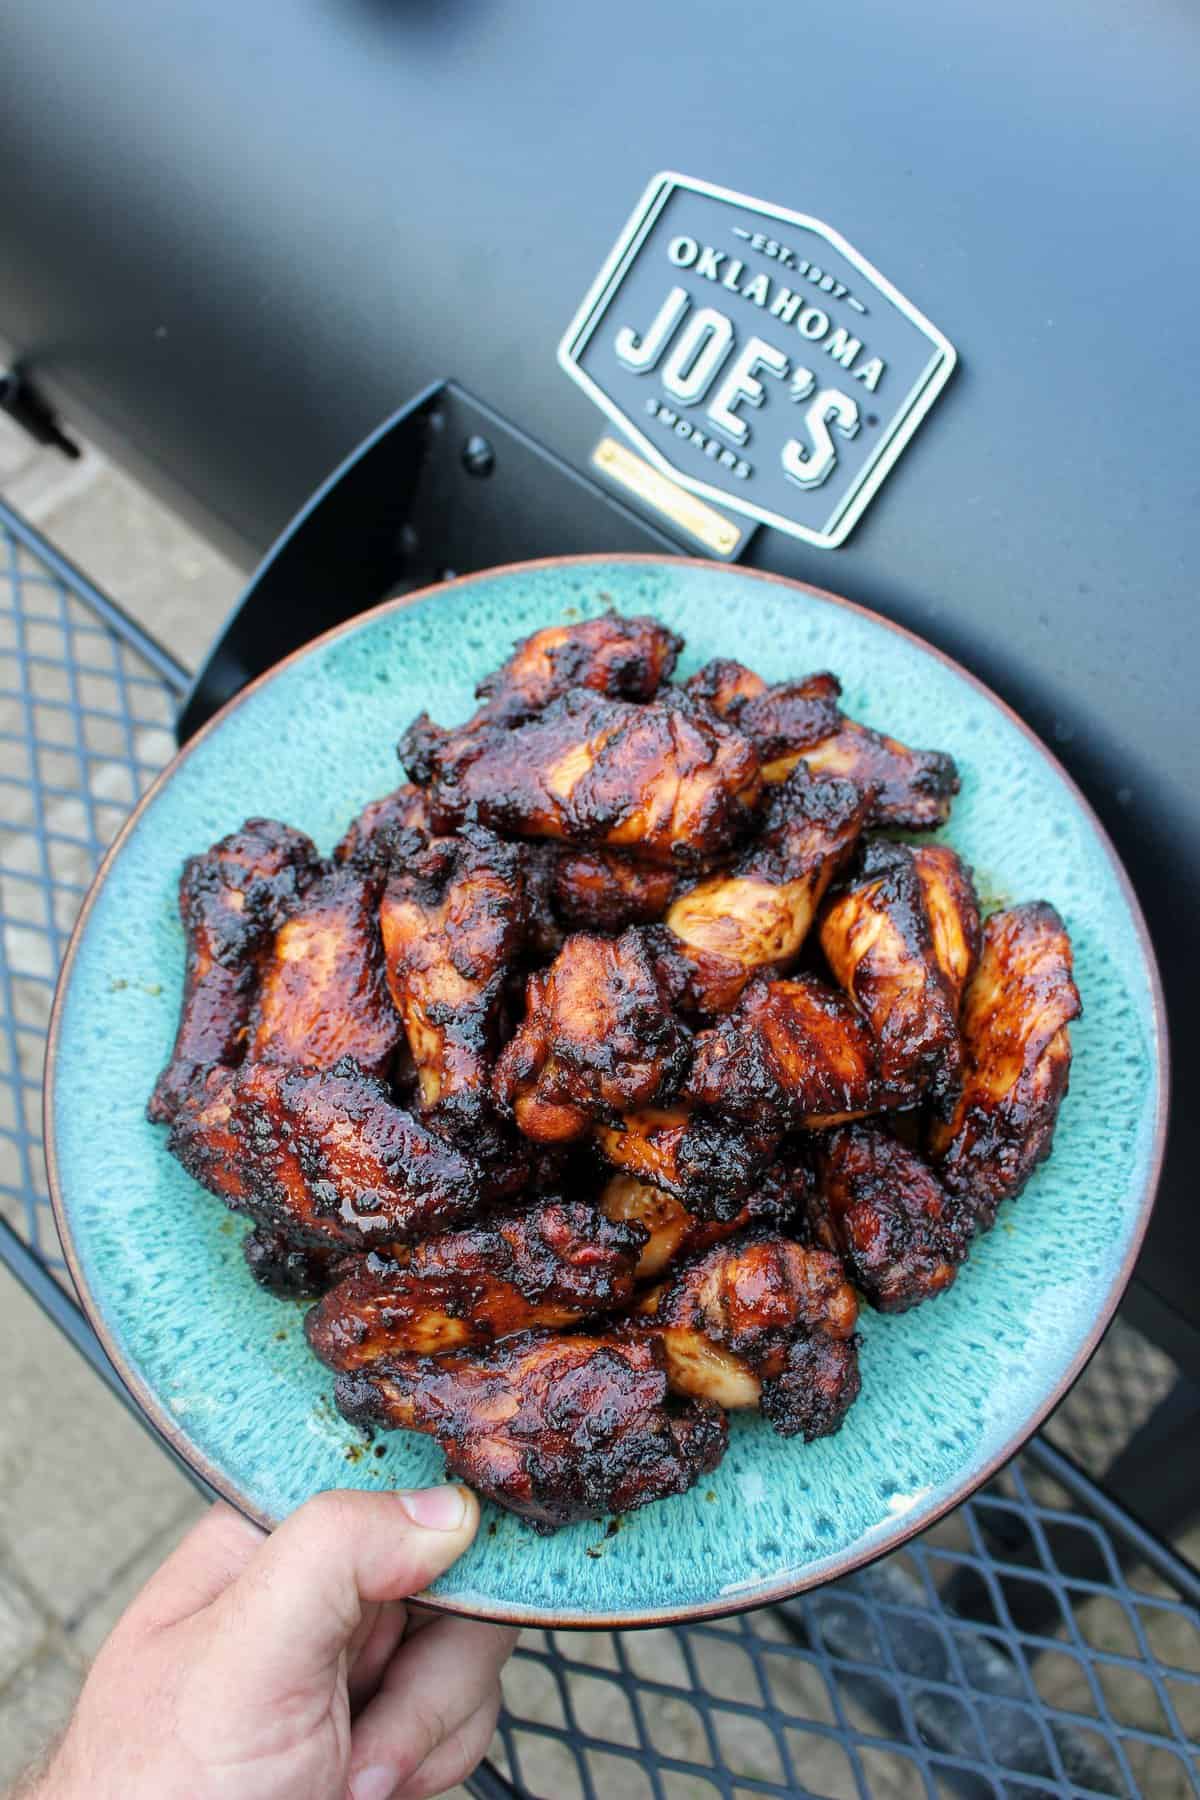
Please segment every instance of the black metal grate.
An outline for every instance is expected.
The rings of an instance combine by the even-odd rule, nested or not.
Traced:
[[[3,931],[0,992],[0,1211],[47,1264],[61,1270],[61,1258],[47,1197],[41,1140],[40,1097],[44,1042],[57,972],[70,930],[96,866],[132,806],[173,752],[172,719],[184,673],[174,694],[164,678],[175,667],[157,651],[157,669],[146,660],[132,634],[121,636],[85,600],[86,586],[66,564],[38,553],[33,536],[6,512],[0,515],[0,927]]]
[[[1036,1446],[999,1479],[914,1545],[848,1580],[779,1607],[700,1627],[626,1634],[526,1634],[517,1655],[538,1675],[511,1696],[502,1729],[508,1772],[522,1791],[542,1795],[679,1797],[818,1794],[832,1797],[1110,1795],[1170,1800],[1200,1791],[1200,1618],[1164,1571],[1139,1560],[1147,1547],[1080,1509],[1089,1489],[1055,1453]]]
[[[1045,1441],[1032,1445],[999,1479],[905,1551],[846,1581],[778,1608],[697,1627],[621,1634],[524,1634],[507,1686],[495,1761],[520,1794],[568,1800],[675,1800],[816,1794],[842,1800],[1110,1795],[1172,1800],[1200,1792],[1200,1587],[1191,1571],[1131,1522]],[[45,1191],[38,1112],[42,1054],[56,968],[90,876],[126,813],[173,750],[170,721],[187,674],[14,516],[0,506],[0,1163],[0,1209],[43,1269],[62,1267]],[[1173,1377],[1171,1365],[1130,1327],[1119,1325],[1052,1425],[1058,1440],[1098,1467],[1120,1448]],[[79,1341],[79,1317],[64,1294],[40,1295]],[[513,1791],[486,1768],[471,1784],[479,1795]],[[0,1250],[17,1266],[24,1252],[0,1230]]]

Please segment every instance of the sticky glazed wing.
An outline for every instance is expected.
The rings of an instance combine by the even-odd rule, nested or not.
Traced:
[[[403,1027],[416,1072],[422,1114],[429,1123],[456,1142],[484,1156],[497,1154],[499,1133],[489,1089],[507,975],[525,941],[528,909],[519,851],[480,827],[467,825],[454,838],[429,840],[392,870],[383,893],[380,917],[388,989]]]
[[[424,790],[412,783],[405,783],[387,795],[369,803],[352,822],[334,850],[334,861],[340,864],[348,863],[367,872],[386,873],[398,835],[405,832],[429,832]]]
[[[813,976],[787,981],[755,981],[747,988],[737,1008],[696,1038],[693,1065],[682,1093],[686,1102],[763,1129],[774,1124],[778,1132],[800,1128],[813,1129],[864,1115],[899,1101],[896,1094],[883,1093],[877,1076],[873,1041],[858,1014],[841,995]]]
[[[478,1224],[422,1242],[396,1261],[372,1256],[362,1261],[306,1316],[305,1329],[310,1346],[320,1360],[336,1370],[356,1368],[394,1354],[427,1354],[481,1344],[534,1327],[565,1327],[626,1305],[632,1298],[636,1268],[648,1233],[637,1223],[611,1220],[601,1209],[585,1202],[552,1199],[533,1206],[493,1212]]]
[[[727,1221],[736,1217],[770,1165],[783,1130],[772,1123],[755,1125],[722,1118],[708,1112],[680,1105],[669,1108],[648,1108],[627,1114],[611,1125],[598,1125],[593,1140],[603,1159],[614,1168],[662,1190],[683,1202],[688,1210],[707,1220]]]
[[[587,688],[606,696],[638,701],[648,701],[671,676],[683,641],[650,616],[621,617],[612,610],[595,619],[575,624],[545,627],[519,643],[505,664],[479,684],[475,694],[485,702],[485,712],[498,722],[515,723],[530,717],[573,688]]]
[[[341,1247],[322,1248],[295,1238],[281,1230],[259,1225],[249,1232],[243,1242],[243,1254],[249,1271],[256,1283],[279,1298],[290,1299],[315,1298],[325,1293],[358,1258]]]
[[[274,934],[316,876],[320,864],[315,846],[301,833],[272,820],[252,818],[237,831],[185,863],[179,887],[179,909],[186,937],[186,968],[181,1014],[171,1058],[159,1077],[147,1108],[149,1118],[158,1124],[170,1121],[190,1086],[212,1065],[235,1066],[242,1061],[261,960]]]
[[[670,868],[637,862],[631,855],[616,851],[577,849],[546,840],[525,842],[521,847],[521,864],[528,904],[526,954],[543,962],[556,956],[568,932],[580,930],[616,935],[628,927],[659,919],[666,908],[676,887],[676,873]]]
[[[626,850],[661,865],[695,866],[725,851],[750,825],[760,792],[758,759],[749,740],[675,691],[641,706],[614,699],[576,688],[529,721],[512,729],[476,723],[431,745],[425,737],[413,761],[411,739],[402,740],[401,755],[430,778],[430,815],[437,830],[453,830],[468,816],[504,834]]]
[[[837,679],[828,672],[770,686],[742,665],[723,659],[706,666],[686,684],[687,691],[753,739],[762,761],[764,782],[780,782],[803,760],[814,774],[847,779],[874,795],[869,824],[921,829],[944,824],[960,782],[953,759],[942,752],[914,750],[845,716],[837,705],[841,690]]]
[[[387,990],[378,915],[379,882],[347,865],[326,873],[311,888],[277,933],[263,965],[246,1058],[325,1070],[349,1056],[367,1073],[385,1074],[401,1037],[401,1022]]]
[[[904,1101],[915,1090],[923,1092],[942,1113],[952,1110],[962,1081],[962,1050],[957,1023],[957,995],[940,967],[925,901],[925,890],[909,846],[877,840],[867,846],[858,877],[828,902],[820,926],[820,943],[834,976],[865,1017],[876,1043],[878,1075],[885,1091]]]
[[[172,1122],[168,1147],[193,1177],[233,1208],[306,1243],[360,1249],[423,1237],[471,1218],[488,1201],[512,1191],[524,1180],[524,1168],[486,1167],[463,1154],[392,1103],[386,1087],[347,1060],[330,1071],[307,1071],[268,1063],[248,1064],[235,1073],[216,1070],[187,1099]]]
[[[662,1344],[671,1388],[690,1397],[711,1400],[728,1409],[760,1408],[781,1436],[802,1435],[806,1441],[837,1431],[860,1388],[855,1330],[858,1303],[837,1257],[822,1250],[809,1249],[767,1230],[756,1230],[718,1244],[640,1300],[635,1316]]]
[[[840,1256],[850,1277],[877,1310],[900,1313],[948,1288],[966,1257],[973,1232],[971,1209],[947,1194],[929,1168],[914,1151],[875,1123],[848,1125],[821,1135],[816,1141],[817,1185],[809,1206],[810,1225],[816,1241]]]
[[[838,702],[842,688],[834,675],[824,672],[768,686],[762,678],[732,659],[717,659],[705,666],[684,685],[687,692],[751,737],[762,761],[765,782],[781,782],[799,764],[801,752],[830,738],[840,728],[843,718]]]
[[[663,1190],[628,1174],[612,1174],[599,1194],[598,1205],[607,1220],[639,1226],[645,1236],[634,1274],[639,1283],[654,1280],[670,1266],[693,1257],[754,1224],[781,1226],[805,1216],[812,1186],[812,1175],[805,1164],[780,1165],[767,1169],[739,1210],[728,1220],[705,1218],[687,1209],[680,1200]]]
[[[948,986],[956,1016],[966,987],[977,966],[982,938],[979,905],[970,870],[948,845],[926,844],[911,849],[912,863],[920,882],[935,960]]]
[[[337,1378],[334,1399],[345,1417],[362,1426],[420,1430],[433,1436],[446,1456],[446,1473],[548,1532],[575,1521],[623,1513],[686,1490],[718,1464],[727,1445],[727,1424],[719,1409],[704,1402],[680,1400],[669,1394],[661,1349],[647,1334],[571,1335],[531,1332],[502,1340],[490,1349],[394,1359]]]
[[[612,851],[563,849],[554,851],[553,906],[562,923],[574,929],[616,934],[630,926],[654,921],[662,917],[675,890],[676,876],[672,869],[639,863],[627,855]]]
[[[1050,1153],[1058,1109],[1067,1090],[1071,1057],[1069,1024],[1082,1010],[1072,975],[1072,947],[1061,917],[1047,902],[1032,902],[992,916],[985,923],[980,961],[963,999],[962,1026],[966,1055],[966,1076],[954,1117],[931,1127],[930,1150],[944,1187],[969,1201],[982,1228],[992,1225],[999,1202],[1020,1192],[1039,1163]]]
[[[871,795],[844,781],[817,782],[802,767],[772,791],[761,832],[730,873],[711,876],[681,893],[665,914],[664,953],[682,967],[681,996],[693,1011],[711,1015],[727,1011],[753,976],[769,970],[784,973],[802,948],[821,898],[858,839],[871,806]]]
[[[916,830],[929,829],[945,824],[960,783],[954,759],[944,752],[912,749],[899,741],[844,716],[838,732],[801,753],[810,770],[817,775],[843,777],[875,792],[871,824]],[[775,767],[782,772],[790,761],[786,757]]]
[[[593,1121],[651,1104],[674,1090],[685,1071],[692,1035],[670,1012],[645,941],[639,932],[631,929],[616,939],[580,934],[569,937],[551,967],[529,977],[525,1018],[497,1062],[493,1086],[497,1098],[525,1136],[544,1142],[566,1142],[586,1134]]]

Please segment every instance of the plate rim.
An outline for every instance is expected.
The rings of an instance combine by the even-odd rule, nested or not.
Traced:
[[[715,1619],[780,1603],[868,1566],[928,1530],[971,1497],[1015,1457],[1074,1386],[1105,1335],[1132,1276],[1146,1233],[1161,1179],[1170,1106],[1169,1027],[1159,964],[1137,893],[1108,832],[1079,784],[1029,724],[994,690],[953,657],[912,630],[858,602],[795,578],[714,559],[649,552],[590,552],[510,562],[435,583],[380,602],[316,636],[269,667],[235,694],[173,755],[132,809],[98,866],[71,931],[57,980],[47,1035],[42,1096],[44,1150],[52,1211],[70,1276],[84,1312],[118,1378],[155,1433],[217,1495],[268,1533],[281,1522],[255,1506],[197,1447],[120,1350],[83,1271],[61,1185],[56,1142],[55,1094],[60,1037],[72,972],[95,903],[117,858],[149,807],[199,745],[256,692],[302,658],[373,619],[478,583],[537,570],[623,565],[699,569],[767,583],[848,611],[890,632],[936,660],[993,705],[1014,726],[1069,791],[1097,838],[1131,917],[1148,980],[1153,1030],[1157,1101],[1149,1163],[1128,1245],[1085,1339],[1057,1383],[977,1473],[954,1483],[933,1511],[912,1522],[900,1518],[867,1534],[863,1547],[843,1550],[812,1572],[789,1573],[756,1585],[752,1593],[643,1611],[600,1612],[480,1603],[424,1591],[412,1599],[436,1611],[504,1624],[551,1629],[609,1630],[651,1628]]]

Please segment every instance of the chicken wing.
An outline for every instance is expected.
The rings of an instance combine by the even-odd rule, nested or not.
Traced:
[[[765,781],[781,781],[797,763],[797,753],[829,738],[839,730],[843,717],[838,702],[842,688],[836,677],[826,672],[771,685],[739,662],[721,658],[708,663],[685,683],[685,691],[751,737],[763,763]],[[790,767],[782,771],[775,766],[786,757]]]
[[[1000,1201],[1019,1193],[1039,1163],[1049,1155],[1059,1107],[1067,1090],[1071,1056],[1069,1024],[1082,1010],[1072,975],[1072,949],[1062,918],[1047,902],[1032,902],[991,916],[984,925],[981,959],[964,996],[962,1026],[966,1056],[966,1077],[954,1116],[947,1122],[934,1122],[929,1138],[934,1164],[946,1190],[970,1202],[980,1229],[991,1227]]]
[[[926,888],[918,873],[910,847],[878,839],[867,846],[857,878],[828,901],[820,926],[820,942],[833,974],[866,1018],[876,1044],[878,1076],[885,1092],[902,1102],[921,1091],[943,1115],[952,1111],[962,1080],[962,1048],[957,1025],[957,994],[940,967],[925,899]]]
[[[436,830],[453,830],[468,816],[508,836],[554,839],[630,851],[646,861],[683,867],[700,865],[731,846],[750,824],[760,793],[758,759],[748,739],[675,691],[642,705],[606,698],[587,689],[575,689],[529,721],[510,730],[484,721],[430,745],[426,734],[415,754],[411,732],[400,745],[411,774],[430,777],[430,813]]]
[[[862,1021],[845,999],[813,976],[793,980],[750,983],[736,1009],[696,1037],[692,1069],[681,1093],[684,1101],[764,1129],[816,1128],[861,1116],[897,1102],[897,1095],[882,1092],[876,1071],[874,1045]]]
[[[857,841],[871,806],[871,796],[845,780],[815,781],[802,766],[772,791],[761,832],[730,873],[713,875],[681,893],[665,914],[664,954],[683,966],[679,997],[690,1010],[711,1016],[726,1011],[736,1002],[749,979],[768,970],[784,972],[798,954],[828,886]]]
[[[637,1322],[659,1339],[665,1354],[668,1380],[675,1392],[712,1401],[728,1409],[759,1408],[782,1436],[803,1435],[807,1442],[837,1430],[860,1387],[854,1331],[859,1307],[836,1255],[808,1248],[761,1228],[719,1244],[642,1297],[635,1311]]]
[[[957,1016],[964,991],[977,965],[981,943],[980,911],[971,871],[947,845],[927,844],[912,848],[912,863],[921,886],[935,960],[947,984]]]
[[[379,881],[350,866],[341,866],[320,877],[276,934],[272,950],[264,962],[246,1058],[326,1070],[347,1055],[368,1073],[386,1074],[401,1037],[401,1021],[388,993],[378,915]]]
[[[974,1229],[970,1209],[946,1193],[920,1156],[876,1124],[854,1124],[822,1134],[816,1141],[817,1186],[809,1207],[810,1228],[816,1241],[841,1257],[853,1282],[880,1312],[899,1313],[949,1288],[967,1254]]]
[[[844,716],[838,732],[800,753],[813,774],[844,777],[875,793],[870,822],[874,825],[919,830],[945,825],[960,782],[954,758],[943,752],[915,749]],[[793,760],[786,755],[772,767],[773,779],[781,779]]]
[[[632,925],[645,924],[661,918],[675,889],[676,877],[674,870],[640,863],[616,851],[559,849],[554,853],[553,904],[558,918],[572,929],[615,934]]]
[[[157,1082],[146,1111],[155,1123],[169,1123],[189,1087],[212,1065],[236,1066],[242,1060],[261,962],[273,936],[319,872],[317,849],[305,835],[272,820],[253,818],[202,855],[187,859],[177,895],[187,944],[184,997],[173,1051]]]
[[[411,831],[428,832],[428,820],[424,790],[412,783],[405,783],[387,795],[368,804],[352,822],[332,853],[337,864],[349,863],[367,873],[386,873],[398,834]]]
[[[814,774],[846,778],[875,795],[868,823],[919,829],[944,824],[960,782],[953,759],[944,753],[913,750],[844,716],[837,704],[841,689],[836,678],[827,672],[772,686],[738,663],[722,659],[705,667],[686,684],[686,691],[750,737],[759,753],[765,783],[781,782],[803,759]]]
[[[251,1230],[243,1241],[243,1256],[255,1282],[277,1297],[287,1299],[306,1299],[320,1296],[341,1279],[352,1264],[362,1259],[340,1247],[321,1248],[299,1240],[280,1230],[260,1225]]]
[[[379,911],[389,993],[402,1023],[417,1074],[422,1113],[428,1123],[465,1148],[489,1157],[497,1152],[500,1133],[491,1098],[490,1085],[506,977],[525,940],[528,910],[519,851],[481,827],[466,825],[456,837],[430,840],[391,871]]]
[[[669,1394],[661,1349],[649,1334],[559,1335],[534,1330],[502,1340],[489,1349],[389,1359],[366,1370],[339,1375],[335,1387],[336,1405],[351,1422],[370,1427],[414,1429],[432,1434],[445,1454],[447,1476],[465,1481],[489,1499],[527,1519],[543,1534],[575,1521],[623,1513],[686,1490],[718,1464],[727,1446],[727,1423],[719,1408],[701,1401],[682,1401]]]
[[[531,717],[572,688],[586,688],[610,697],[647,702],[670,677],[684,642],[651,616],[623,617],[611,610],[597,618],[575,624],[545,627],[519,643],[506,663],[480,683],[475,694],[485,702],[485,712],[498,722],[512,724]]]
[[[642,933],[631,929],[616,939],[580,934],[571,935],[550,967],[529,977],[525,1018],[497,1061],[493,1083],[496,1098],[526,1137],[545,1142],[566,1142],[586,1134],[593,1121],[652,1104],[674,1090],[686,1069],[692,1034],[671,1015]]]
[[[613,1124],[596,1126],[594,1144],[610,1166],[671,1194],[704,1219],[723,1221],[736,1217],[773,1159],[783,1132],[782,1125],[743,1123],[682,1105],[664,1109],[648,1108],[626,1114]]]
[[[612,1221],[599,1207],[583,1202],[551,1199],[531,1207],[493,1212],[478,1224],[422,1242],[393,1260],[373,1256],[357,1260],[357,1266],[308,1313],[304,1326],[310,1346],[320,1360],[336,1370],[356,1368],[393,1354],[426,1354],[477,1345],[533,1327],[563,1327],[628,1304],[633,1294],[635,1273],[648,1233],[639,1223]]]
[[[805,1218],[813,1179],[805,1164],[769,1168],[733,1217],[722,1220],[701,1217],[665,1191],[628,1174],[613,1174],[602,1189],[597,1205],[608,1220],[637,1225],[647,1237],[638,1257],[635,1276],[639,1283],[655,1279],[668,1267],[698,1255],[720,1242],[756,1224],[786,1225],[796,1218]]]
[[[329,1071],[310,1071],[266,1063],[248,1064],[235,1073],[215,1070],[191,1093],[172,1121],[168,1147],[192,1176],[232,1208],[306,1243],[363,1249],[426,1236],[472,1218],[487,1201],[514,1191],[525,1180],[523,1166],[481,1165],[427,1130],[420,1122],[392,1104],[385,1086],[348,1060]]]

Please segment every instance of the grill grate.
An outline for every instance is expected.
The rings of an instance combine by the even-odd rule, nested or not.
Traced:
[[[479,1794],[516,1792],[576,1800],[675,1800],[816,1794],[839,1800],[1107,1795],[1172,1800],[1200,1792],[1200,1584],[1190,1570],[1120,1513],[1044,1439],[967,1504],[903,1551],[843,1582],[779,1607],[694,1627],[629,1633],[525,1633],[509,1673],[494,1763],[471,1783]],[[16,518],[0,506],[0,1183],[0,1211],[42,1267],[63,1273],[46,1191],[39,1120],[42,1055],[56,969],[90,877],[125,815],[172,752],[171,720],[187,674]],[[1121,1321],[1050,1426],[1050,1435],[1092,1469],[1104,1468],[1171,1383],[1174,1366]],[[78,1330],[72,1303],[60,1295],[61,1322]]]

